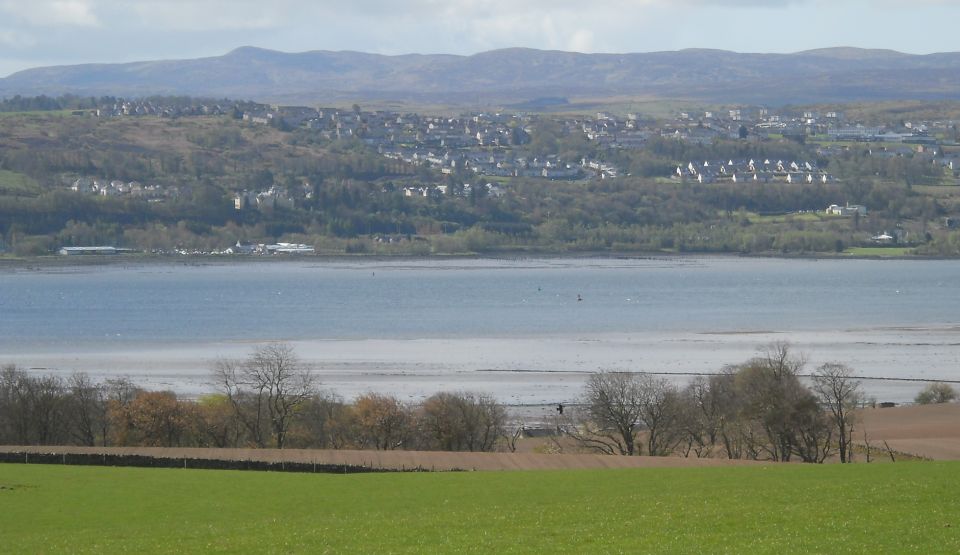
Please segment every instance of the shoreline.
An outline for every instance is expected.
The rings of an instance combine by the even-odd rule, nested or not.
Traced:
[[[179,265],[190,266],[303,262],[376,262],[399,261],[484,260],[638,260],[714,258],[729,259],[812,260],[897,261],[959,261],[960,257],[924,255],[900,255],[890,256],[835,253],[766,253],[680,252],[649,252],[639,251],[611,252],[601,251],[579,252],[519,251],[512,250],[500,252],[435,254],[425,255],[349,254],[343,253],[307,255],[188,255],[184,256],[136,254],[70,256],[52,255],[25,257],[11,257],[0,255],[0,270],[38,270],[51,267],[90,267],[124,265]]]

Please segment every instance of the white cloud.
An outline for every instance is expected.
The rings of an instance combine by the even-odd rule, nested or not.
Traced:
[[[100,25],[100,21],[96,15],[91,2],[82,0],[36,0],[28,2],[4,0],[0,2],[0,11],[31,26],[38,27],[55,27],[64,26],[95,27]]]
[[[594,38],[594,34],[591,30],[585,29],[578,29],[572,33],[565,49],[573,51],[584,52],[589,52],[594,51],[595,47]]]
[[[30,48],[37,44],[37,40],[30,34],[12,29],[0,29],[0,44],[8,48],[19,50]]]
[[[286,7],[292,3],[287,1],[261,2],[254,2],[239,0],[233,2],[166,0],[148,0],[130,3],[119,3],[115,10],[129,15],[133,22],[164,30],[200,32],[207,31],[266,29],[298,24],[296,17],[296,10],[286,14]]]

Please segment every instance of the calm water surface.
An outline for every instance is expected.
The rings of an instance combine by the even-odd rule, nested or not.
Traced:
[[[304,260],[188,265],[180,263],[112,264],[0,271],[0,354],[26,349],[37,350],[271,340],[505,337],[592,333],[796,331],[952,325],[960,321],[960,261],[789,260],[724,258],[587,259],[366,261],[355,262]]]

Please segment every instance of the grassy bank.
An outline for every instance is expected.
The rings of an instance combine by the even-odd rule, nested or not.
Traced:
[[[960,506],[954,500],[960,488],[960,463],[900,463],[883,465],[819,466],[785,465],[753,468],[663,469],[432,474],[314,475],[194,470],[0,465],[0,508],[4,515],[0,544],[13,552],[342,552],[365,553],[414,552],[750,552],[956,552],[960,547]]]

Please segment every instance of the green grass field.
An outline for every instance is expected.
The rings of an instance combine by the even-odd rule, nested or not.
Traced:
[[[39,194],[41,191],[39,184],[33,179],[28,176],[6,170],[0,170],[0,195],[26,195],[31,196]]]
[[[72,110],[38,110],[36,111],[6,112],[0,112],[0,119],[6,118],[29,117],[39,117],[43,118],[58,117],[64,117],[72,115]]]
[[[898,463],[818,466],[794,465],[719,468],[336,475],[319,475],[198,470],[82,467],[0,464],[0,551],[15,553],[273,552],[350,553],[432,552],[653,553],[943,553],[960,551],[960,463]]]
[[[864,256],[883,257],[897,257],[908,256],[912,254],[914,248],[908,247],[850,247],[845,250],[844,254],[853,256],[866,257]]]
[[[813,212],[796,213],[781,215],[761,215],[751,212],[746,214],[748,219],[751,223],[769,223],[774,224],[790,222],[805,222],[809,223],[818,222],[824,219],[824,215]]]

